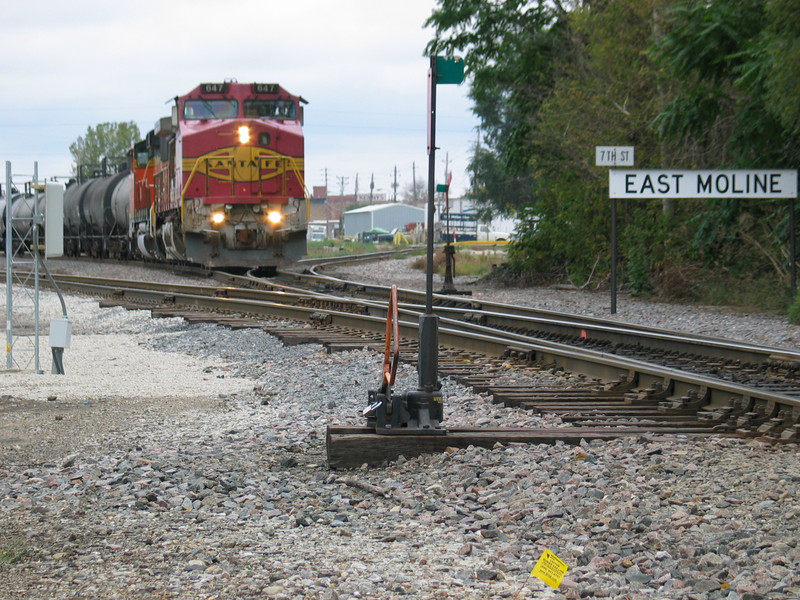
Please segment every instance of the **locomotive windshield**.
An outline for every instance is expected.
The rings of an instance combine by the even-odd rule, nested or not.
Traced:
[[[185,101],[184,106],[183,115],[185,119],[203,120],[208,119],[215,119],[234,118],[238,116],[238,101],[226,99],[222,100],[216,99],[211,100],[203,99],[191,99]]]
[[[276,119],[287,119],[292,120],[296,119],[296,103],[292,100],[244,100],[244,116],[251,118]]]

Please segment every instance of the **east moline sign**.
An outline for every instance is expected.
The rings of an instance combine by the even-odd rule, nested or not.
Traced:
[[[777,198],[797,198],[797,170],[725,170],[711,171],[689,170],[609,170],[609,198],[754,198],[758,199]]]

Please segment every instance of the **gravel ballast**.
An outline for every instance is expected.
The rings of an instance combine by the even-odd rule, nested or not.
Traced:
[[[796,446],[717,437],[697,441],[676,435],[598,443],[456,449],[369,469],[331,472],[325,465],[324,437],[326,424],[361,424],[359,412],[380,379],[382,356],[364,350],[330,355],[317,345],[286,347],[263,331],[188,324],[179,319],[150,319],[149,312],[99,308],[93,299],[67,298],[73,340],[64,357],[66,375],[0,372],[0,598],[210,598],[419,599],[558,598],[747,600],[800,598],[800,549],[798,545],[800,459]],[[620,320],[794,347],[799,333],[782,318],[623,300],[617,308]],[[445,380],[446,426],[564,426],[556,419],[498,407],[490,399]],[[523,302],[599,316],[607,315],[608,297],[563,289],[473,291],[503,302]],[[404,260],[348,269],[353,277],[405,283],[421,278]],[[546,548],[570,565],[565,579],[555,591],[529,573]],[[54,294],[43,293],[43,323],[61,312]],[[396,390],[414,388],[417,373],[402,364]],[[542,384],[569,383],[570,375],[540,373]]]

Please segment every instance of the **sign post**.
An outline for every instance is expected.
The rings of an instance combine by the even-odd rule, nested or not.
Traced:
[[[795,209],[796,199],[792,198],[790,201],[790,254],[792,258],[790,268],[790,284],[793,299],[796,295],[797,288],[796,257],[796,237],[795,230],[796,226],[795,221]]]
[[[433,312],[434,226],[435,205],[436,91],[438,84],[460,84],[464,78],[464,59],[453,57],[448,58],[431,56],[428,75],[428,190],[427,235],[426,290],[426,309],[419,321],[419,351],[418,364],[419,398],[417,405],[419,415],[419,428],[430,430],[430,414],[436,415],[438,422],[442,415],[442,400],[438,382],[438,318]]]
[[[634,166],[634,146],[596,146],[596,166]],[[612,247],[611,290],[612,290],[610,311],[611,315],[616,313],[617,265],[617,206],[616,199],[612,198],[611,207],[611,241]]]
[[[452,242],[456,240],[451,238],[449,204],[449,190],[452,179],[452,171],[448,175],[447,184],[441,185],[437,185],[437,192],[443,192],[445,195],[445,202],[446,230],[444,251],[445,259],[445,272],[443,286],[439,293],[448,294],[458,294],[471,295],[471,292],[459,292],[456,288],[453,279],[455,272],[455,248]],[[455,234],[451,237],[455,238]]]

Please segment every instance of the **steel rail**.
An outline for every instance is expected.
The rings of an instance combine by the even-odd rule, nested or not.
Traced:
[[[643,325],[633,324],[542,309],[481,300],[474,300],[442,294],[434,294],[435,311],[442,316],[463,315],[463,320],[471,320],[502,330],[529,330],[533,333],[577,337],[613,345],[645,345],[649,348],[695,354],[701,356],[735,360],[745,363],[762,364],[769,361],[780,361],[800,365],[800,353],[790,349],[735,341],[713,336],[683,333]],[[359,283],[317,273],[307,274],[294,274],[297,279],[311,281],[321,286],[326,283],[342,292],[350,291],[378,297],[388,297],[390,287],[380,285]],[[398,299],[401,305],[424,304],[425,293],[416,290],[398,289]],[[647,337],[646,345],[642,340]]]
[[[440,346],[460,349],[497,357],[514,355],[569,371],[583,373],[602,382],[625,381],[639,389],[656,386],[668,391],[671,398],[693,396],[703,398],[707,409],[722,408],[730,405],[732,401],[745,401],[762,406],[771,414],[786,408],[800,417],[800,398],[781,393],[765,390],[619,356],[615,354],[580,348],[557,342],[531,342],[526,335],[509,332],[500,332],[484,325],[442,317],[439,330]],[[116,300],[134,302],[143,309],[164,306],[182,307],[246,315],[257,318],[278,317],[308,323],[323,322],[332,326],[355,329],[381,334],[386,328],[385,307],[372,306],[366,315],[332,309],[322,311],[317,307],[298,304],[299,296],[280,292],[265,292],[272,299],[256,298],[255,290],[233,290],[253,297],[229,297],[230,290],[224,287],[225,294],[218,293],[221,288],[198,286],[110,280],[102,283],[86,281],[93,278],[59,276],[59,284],[66,288]],[[401,306],[398,310],[398,333],[401,338],[412,341],[418,336],[420,311]]]
[[[785,349],[738,342],[713,337],[693,335],[643,326],[612,322],[566,314],[499,303],[484,302],[471,304],[468,311],[446,306],[435,306],[435,313],[447,321],[484,326],[481,331],[501,332],[519,341],[543,335],[560,336],[605,344],[611,347],[628,345],[736,361],[749,364],[760,365],[771,362],[800,365],[800,353]],[[216,274],[217,278],[226,285],[210,286],[191,284],[170,284],[172,288],[185,294],[224,296],[231,299],[266,301],[297,304],[306,301],[327,299],[329,307],[351,305],[351,310],[385,318],[387,301],[358,299],[339,295],[330,290],[316,291],[301,287],[283,285],[259,278]],[[56,275],[57,280],[63,284],[125,286],[132,288],[163,290],[163,285],[153,282],[122,280],[105,280],[101,278],[70,275]],[[422,303],[408,301],[424,299],[423,295],[412,290],[398,290],[399,305],[404,311],[420,315]],[[390,288],[376,286],[382,291],[389,292]]]
[[[384,260],[390,258],[409,253],[415,249],[413,246],[408,248],[397,249],[361,254],[340,255],[314,258],[306,258],[296,261],[297,266],[312,271],[318,268],[338,264],[348,264],[380,260]]]

